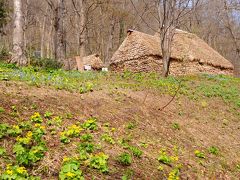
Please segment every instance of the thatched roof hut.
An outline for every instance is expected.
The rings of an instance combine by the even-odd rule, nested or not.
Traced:
[[[195,35],[181,30],[176,30],[176,33],[174,37],[172,49],[171,62],[170,73],[173,74],[198,73],[203,72],[207,73],[228,74],[233,70],[233,65],[228,61],[201,39]],[[128,70],[136,72],[142,71],[149,72],[154,71],[158,71],[158,72],[162,70],[162,55],[160,47],[160,41],[159,34],[154,35],[154,36],[143,33],[136,31],[128,31],[128,35],[120,47],[117,51],[113,56],[111,60],[110,69],[118,71]]]
[[[99,55],[97,54],[92,54],[94,55],[87,56],[83,58],[83,65],[89,65],[93,68],[91,69],[98,70],[99,70],[103,68],[103,64],[102,60],[101,60]]]
[[[82,61],[80,59],[80,57],[79,56],[73,57],[75,58],[70,58],[65,61],[63,69],[64,68],[66,70],[76,70],[77,68],[77,61],[79,60],[82,67],[79,68],[84,69],[84,66],[89,65],[94,70],[101,70],[103,67],[103,63],[98,54],[94,54],[92,55],[91,55],[84,57]]]

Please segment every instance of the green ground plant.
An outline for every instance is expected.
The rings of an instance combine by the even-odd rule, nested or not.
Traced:
[[[173,158],[167,154],[166,150],[164,149],[162,149],[159,154],[158,159],[159,162],[164,164],[169,165],[173,162]]]
[[[46,111],[44,115],[44,116],[46,119],[50,119],[53,115],[53,113],[48,111]]]
[[[179,123],[173,123],[172,126],[172,128],[176,130],[180,130],[180,126]]]
[[[128,127],[126,128],[130,130],[135,128],[136,126],[136,124],[132,122],[129,122],[126,127]]]
[[[144,164],[149,157],[150,151],[154,151],[155,153],[151,154],[151,160],[155,158],[154,162],[159,164],[159,173],[170,180],[180,179],[180,174],[182,171],[178,156],[183,157],[181,160],[185,165],[186,156],[179,156],[180,151],[170,150],[162,150],[156,158],[156,148],[156,147],[171,146],[170,143],[175,146],[175,139],[166,143],[163,135],[163,141],[157,142],[140,136],[146,134],[141,132],[142,129],[142,123],[137,124],[141,127],[137,128],[134,122],[127,123],[114,129],[109,122],[102,124],[106,119],[97,120],[96,118],[90,118],[81,124],[81,119],[83,115],[73,111],[65,114],[57,115],[58,109],[54,110],[50,107],[42,107],[42,104],[37,101],[30,102],[30,107],[21,107],[18,102],[12,101],[16,104],[7,104],[8,101],[4,100],[0,108],[0,119],[4,121],[0,123],[0,165],[0,179],[35,179],[31,175],[36,174],[41,175],[43,179],[49,176],[61,179],[83,179],[85,174],[87,178],[94,176],[100,179],[99,176],[103,179],[116,173],[119,177],[123,174],[122,179],[134,179],[133,174],[129,172],[122,172],[133,163],[134,167],[139,162]],[[186,100],[191,99],[191,103],[195,104],[200,111],[205,111],[208,107],[212,106],[212,100],[216,100],[226,104],[228,109],[223,113],[228,113],[227,111],[237,114],[240,106],[239,83],[239,79],[220,75],[205,75],[162,78],[156,73],[136,73],[125,72],[121,74],[107,73],[68,71],[44,69],[40,67],[18,67],[11,65],[0,63],[0,81],[3,87],[9,87],[13,88],[18,85],[17,81],[21,82],[25,82],[33,86],[49,88],[63,89],[72,92],[83,93],[87,93],[100,90],[104,88],[117,89],[113,92],[125,92],[114,95],[126,95],[125,91],[138,91],[145,90],[162,95],[173,95],[178,87],[179,81],[183,81],[177,97],[180,103],[182,102],[180,115],[180,119],[184,118],[186,114],[181,96]],[[211,146],[206,151],[192,150],[192,155],[195,156],[197,161],[202,161],[206,167],[201,166],[206,172],[206,176],[209,176],[208,166],[212,167],[210,163],[206,161],[207,154],[212,154],[216,156],[210,161],[220,162],[220,149],[216,146]],[[64,158],[59,172],[55,168],[52,172],[51,167],[47,167],[48,158],[54,154],[55,150],[66,155],[72,154],[73,158]],[[232,164],[227,163],[222,170],[233,176],[240,167],[236,162]],[[111,151],[115,151],[115,148],[126,151],[114,159],[124,166],[120,166],[113,162]],[[226,119],[220,119],[220,123],[227,124],[223,128],[231,127],[233,117],[223,117]],[[184,167],[184,174],[189,172],[193,173],[198,172],[199,168],[193,170]],[[171,128],[177,130],[181,128],[178,123],[174,123]],[[145,176],[157,171],[153,168],[152,172],[142,172]],[[102,140],[115,145],[113,146],[102,142]],[[144,149],[144,158],[140,159],[134,159],[143,157],[143,151],[140,149]],[[30,116],[27,114],[32,112],[37,112]],[[119,137],[117,143],[113,137]],[[45,110],[49,108],[55,113]],[[47,166],[43,168],[39,167],[43,164]],[[57,142],[53,140],[48,138],[56,138]],[[14,164],[7,167],[7,163]],[[38,112],[46,112],[42,115]],[[106,177],[103,173],[109,173]],[[5,95],[11,97],[7,92]],[[59,144],[59,137],[62,143]],[[85,94],[80,96],[85,98]],[[169,125],[167,120],[165,125]],[[140,143],[135,142],[140,139]],[[111,152],[107,154],[101,152]],[[169,133],[175,133],[170,130]],[[3,122],[8,122],[9,119],[9,124]],[[181,136],[185,134],[180,133]]]
[[[118,162],[123,165],[126,166],[130,166],[132,162],[132,158],[130,154],[126,152],[122,153],[117,157]]]
[[[4,156],[6,153],[6,149],[2,147],[0,147],[0,157]]]
[[[60,140],[62,143],[66,143],[65,144],[70,142],[70,138],[75,138],[80,137],[80,133],[84,130],[78,125],[74,124],[70,126],[68,126],[66,130],[60,133]]]
[[[49,119],[51,117],[48,117],[49,120],[47,122],[48,125],[51,126],[61,126],[63,120],[61,116],[56,116],[51,119]]]
[[[105,133],[101,136],[101,140],[106,142],[110,144],[115,144],[115,142],[113,138],[110,134],[106,133]]]
[[[99,153],[92,156],[90,156],[89,160],[87,162],[89,163],[89,167],[96,169],[103,173],[105,173],[109,172],[108,163],[109,156],[102,152]]]
[[[212,146],[208,148],[208,151],[210,154],[217,155],[219,154],[219,150],[218,147]]]
[[[72,179],[80,180],[84,180],[83,173],[81,169],[80,168],[80,162],[75,159],[69,158],[65,158],[60,171],[59,175],[59,179],[62,180],[74,180]]]
[[[1,139],[6,136],[7,136],[7,132],[10,127],[8,124],[3,124],[5,123],[1,124],[0,125],[0,139]]]
[[[82,134],[80,138],[82,140],[80,141],[87,142],[91,142],[93,139],[93,135],[91,134]]]
[[[40,125],[41,124],[35,124],[35,125],[32,131],[29,131],[27,132],[25,137],[22,137],[18,136],[16,140],[17,141],[13,147],[13,152],[16,156],[16,159],[19,164],[27,165],[31,165],[40,160],[43,158],[47,149],[44,142],[43,137],[45,133],[45,127]]]
[[[135,157],[140,158],[141,158],[141,157],[143,153],[143,151],[142,151],[137,147],[133,146],[129,146],[129,149]]]
[[[22,180],[26,179],[33,180],[40,180],[40,178],[38,177],[30,176],[27,171],[25,167],[16,165],[16,166],[9,165],[5,168],[7,169],[1,174],[3,175],[0,175],[0,179],[3,180]]]
[[[197,150],[195,150],[194,153],[197,158],[204,159],[206,158],[204,152]]]
[[[130,169],[127,169],[121,179],[124,180],[131,180],[134,174],[134,171]]]
[[[0,107],[0,113],[4,113],[5,111],[6,110],[2,107]]]
[[[104,86],[108,85],[126,89],[144,89],[149,88],[158,90],[160,93],[174,95],[179,86],[179,82],[181,81],[181,87],[178,96],[184,95],[191,99],[200,100],[204,97],[213,98],[218,97],[224,100],[228,104],[230,103],[236,107],[240,108],[240,101],[239,88],[240,80],[229,76],[219,75],[206,75],[175,77],[162,78],[159,74],[153,73],[137,73],[125,72],[122,74],[111,74],[111,76],[107,73],[85,72],[82,73],[77,71],[64,71],[60,69],[54,70],[49,70],[33,67],[26,67],[20,68],[13,65],[2,63],[0,61],[0,80],[7,81],[5,80],[24,81],[32,85],[40,87],[41,86],[49,86],[58,89],[63,89],[83,93],[87,93],[99,89]],[[197,84],[194,88],[191,87],[193,81]]]
[[[97,130],[98,129],[97,120],[97,119],[93,117],[91,118],[90,118],[82,124],[82,128],[84,129],[93,130]]]

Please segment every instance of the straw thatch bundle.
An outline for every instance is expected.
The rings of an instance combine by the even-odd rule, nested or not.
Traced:
[[[176,30],[173,42],[171,60],[171,68],[172,74],[178,74],[180,66],[182,66],[182,62],[185,62],[186,72],[189,73],[196,73],[200,72],[213,73],[220,73],[221,70],[225,75],[226,71],[231,71],[233,68],[232,64],[213,49],[206,43],[201,39],[195,35],[181,30]],[[160,41],[159,34],[154,35],[154,36],[143,33],[136,31],[129,31],[128,36],[117,51],[112,57],[110,67],[114,70],[118,71],[127,70],[138,72],[139,71],[144,71],[148,72],[155,71],[162,71],[162,55],[160,47]],[[176,73],[173,71],[178,71]]]
[[[103,67],[103,63],[98,54],[92,54],[94,55],[87,56],[83,58],[83,64],[85,65],[89,65],[91,66],[93,70],[101,70]]]
[[[101,70],[103,66],[103,63],[99,56],[100,55],[94,54],[89,56],[84,57],[81,63],[82,66],[87,65],[92,66],[90,67],[94,70]],[[77,55],[76,57],[67,59],[64,64],[64,67],[62,67],[66,70],[76,70],[77,68],[77,59],[79,59],[79,58]],[[82,69],[84,68],[82,67],[81,67]]]

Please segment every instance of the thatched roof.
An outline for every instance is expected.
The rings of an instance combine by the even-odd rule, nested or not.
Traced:
[[[94,69],[101,69],[103,67],[103,63],[98,54],[92,54],[94,55],[87,56],[83,58],[83,65],[89,65]]]
[[[98,54],[94,54],[92,55],[91,55],[84,57],[81,63],[79,63],[83,66],[85,65],[89,65],[95,70],[99,70],[103,67],[103,63]],[[77,68],[77,60],[81,58],[79,56],[75,56],[77,57],[66,59],[64,63],[64,67],[62,67],[66,70],[76,70]],[[83,67],[82,68],[83,70]]]
[[[196,35],[181,30],[177,30],[173,41],[172,52],[171,56],[172,60],[181,61],[185,60],[190,61],[198,61],[199,63],[206,64],[219,68],[228,69],[233,69],[233,65],[216,51]],[[160,59],[162,55],[160,47],[160,41],[159,34],[154,35],[154,36],[143,33],[136,31],[129,31],[128,36],[117,51],[113,56],[111,60],[111,64],[116,64],[137,59],[141,57],[152,56],[159,56]]]

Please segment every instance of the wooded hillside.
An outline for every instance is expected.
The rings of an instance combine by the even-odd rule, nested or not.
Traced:
[[[77,0],[21,0],[22,4],[23,20],[23,46],[25,50],[28,58],[37,54],[43,58],[62,59],[79,55],[83,57],[95,53],[100,54],[102,60],[107,64],[114,53],[126,37],[127,29],[132,29],[151,34],[157,32],[159,28],[158,4],[159,0]],[[235,70],[239,75],[240,53],[240,25],[239,21],[240,15],[240,4],[238,0],[179,0],[179,7],[178,11],[184,10],[185,14],[180,16],[180,23],[178,23],[178,28],[197,34],[200,38],[204,39],[207,43],[235,65]],[[0,0],[1,7],[0,14],[1,18],[0,25],[1,31],[0,44],[1,56],[6,55],[7,52],[12,52],[13,44],[12,38],[13,30],[13,1]],[[184,2],[189,4],[184,8]],[[5,15],[8,11],[8,16]]]

